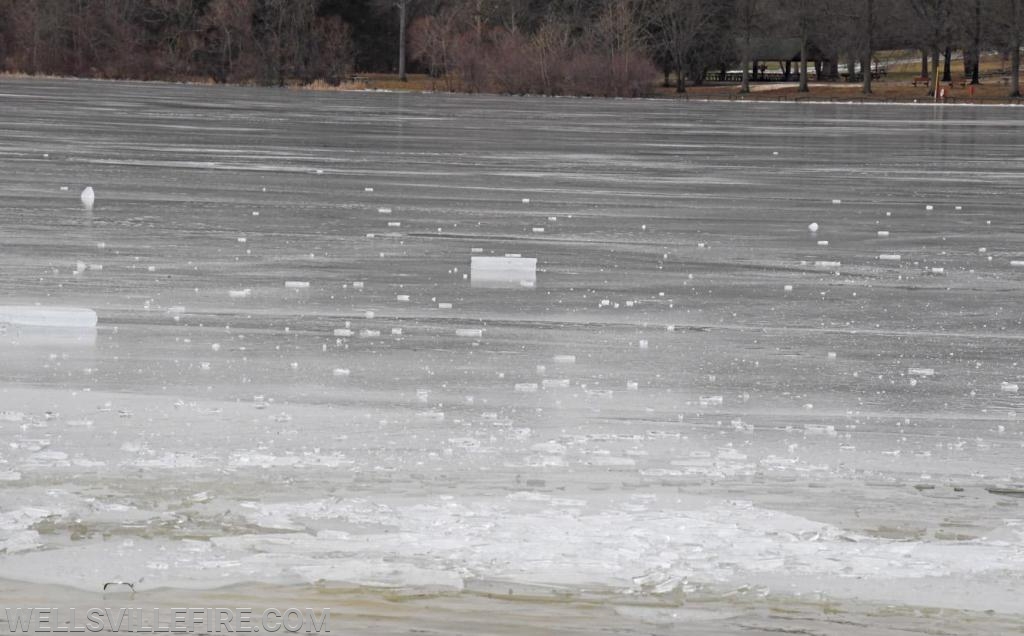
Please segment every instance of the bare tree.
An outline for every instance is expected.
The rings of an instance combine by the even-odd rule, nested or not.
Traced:
[[[540,92],[547,94],[554,94],[562,90],[565,61],[571,56],[571,36],[568,27],[558,21],[550,21],[544,23],[533,36],[530,45],[537,63],[538,79],[540,83]]]
[[[235,81],[249,70],[243,67],[250,58],[253,45],[252,20],[254,9],[252,0],[212,0],[199,24],[206,34],[206,49],[209,71],[217,82]]]
[[[407,52],[409,35],[408,31],[411,20],[414,0],[376,0],[375,4],[380,8],[386,11],[395,11],[398,23],[398,60],[397,60],[399,80],[403,82],[408,81],[407,72]]]
[[[998,0],[994,13],[994,22],[998,40],[1009,52],[1011,66],[1010,73],[1010,97],[1017,98],[1021,97],[1020,86],[1020,68],[1021,64],[1020,53],[1021,47],[1024,42],[1024,0]]]
[[[799,92],[808,92],[808,60],[810,43],[819,26],[818,21],[822,15],[826,14],[829,8],[826,3],[819,0],[780,0],[780,6],[786,19],[783,25],[783,31],[787,32],[798,39],[800,44],[800,69]]]
[[[676,75],[676,91],[680,93],[685,92],[685,69],[692,58],[692,54],[703,32],[710,26],[715,15],[714,4],[711,0],[653,0],[645,6],[651,21],[650,37],[655,44],[655,48],[663,52],[671,62]]]
[[[443,78],[445,82],[445,89],[451,91],[453,87],[451,74],[455,66],[454,48],[459,35],[457,14],[450,6],[434,15],[423,16],[414,21],[410,28],[410,46],[412,57],[427,65],[432,79]]]
[[[753,38],[760,33],[764,6],[764,0],[738,0],[736,16],[737,28],[740,42],[739,46],[741,55],[742,75],[740,93],[750,93],[750,72]]]
[[[925,50],[931,52],[932,64],[929,74],[929,91],[934,94],[937,90],[936,79],[938,75],[938,68],[940,51],[946,47],[951,39],[954,26],[953,0],[910,0],[910,5],[916,18],[917,38]]]
[[[862,0],[862,10],[861,21],[863,26],[862,33],[862,41],[860,49],[861,54],[862,84],[862,93],[867,95],[872,93],[872,60],[874,53],[877,24],[877,12],[875,0]]]

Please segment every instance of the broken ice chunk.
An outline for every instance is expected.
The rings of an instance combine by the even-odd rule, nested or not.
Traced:
[[[83,328],[95,327],[97,323],[97,314],[91,309],[69,307],[19,306],[0,306],[0,324],[42,327]]]
[[[495,257],[473,256],[471,260],[471,266],[470,277],[472,286],[491,287],[519,287],[524,282],[532,286],[536,280],[536,258],[509,257]]]

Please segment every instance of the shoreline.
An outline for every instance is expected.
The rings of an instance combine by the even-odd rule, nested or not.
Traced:
[[[822,83],[806,93],[796,92],[790,87],[771,82],[752,84],[752,91],[742,95],[733,84],[692,86],[684,93],[662,91],[649,95],[633,97],[611,97],[575,95],[512,94],[435,90],[413,86],[398,86],[376,87],[371,83],[360,86],[346,86],[316,87],[309,85],[266,86],[254,84],[220,83],[191,79],[180,80],[162,79],[120,79],[68,76],[32,75],[15,72],[2,72],[0,76],[0,86],[5,81],[75,81],[198,87],[214,87],[319,93],[400,93],[426,95],[434,94],[449,96],[478,96],[504,98],[565,99],[622,101],[670,101],[708,103],[725,102],[831,104],[908,105],[945,106],[1024,106],[1024,97],[1012,98],[1007,96],[975,97],[952,96],[938,101],[927,95],[916,97],[901,95],[886,97],[876,92],[870,96],[861,95],[859,85],[840,83]],[[893,82],[879,82],[881,87],[903,88]],[[982,84],[987,88],[994,84]]]

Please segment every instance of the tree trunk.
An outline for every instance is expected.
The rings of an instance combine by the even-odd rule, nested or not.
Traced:
[[[872,91],[872,63],[874,40],[873,42],[874,28],[874,0],[866,0],[866,19],[865,24],[866,46],[865,54],[861,64],[862,80],[862,94],[869,95]]]
[[[750,38],[746,38],[746,40],[743,44],[743,75],[739,82],[739,92],[743,93],[747,93],[751,92],[751,45]]]
[[[862,74],[862,93],[869,96],[872,92],[872,55],[869,51],[861,64]]]
[[[972,49],[971,85],[976,85],[980,83],[980,69],[982,10],[982,0],[975,0],[975,16]]]
[[[1010,56],[1011,60],[1011,90],[1010,97],[1020,97],[1020,41],[1016,35],[1015,40]]]
[[[951,72],[951,48],[946,46],[944,53],[944,62],[942,80],[944,82],[948,82],[952,81]]]
[[[936,82],[938,75],[938,67],[940,54],[939,50],[936,46],[932,52],[932,64],[930,72],[928,76],[929,80],[928,84],[930,89],[930,94],[933,95],[937,94],[938,88]]]
[[[856,81],[856,67],[857,65],[855,56],[851,54],[848,59],[847,66],[847,75],[846,80],[848,83],[852,83]]]
[[[800,75],[799,92],[809,92],[807,73],[808,63],[808,48],[807,37],[805,36],[801,38],[800,65]]]
[[[676,87],[676,93],[685,93],[685,76],[681,65],[677,65],[676,72],[677,76]]]
[[[922,48],[921,75],[923,77],[929,77],[929,59],[928,52]]]
[[[407,81],[406,64],[406,36],[407,6],[408,0],[398,0],[399,16],[399,53],[398,68],[399,80],[403,82]]]
[[[711,71],[707,68],[702,67],[700,68],[694,68],[691,74],[690,83],[691,86],[703,86],[706,75]]]

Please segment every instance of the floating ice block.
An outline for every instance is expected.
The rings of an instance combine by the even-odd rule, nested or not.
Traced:
[[[43,327],[84,328],[94,328],[97,323],[97,316],[94,310],[89,309],[69,307],[13,306],[0,306],[0,323],[14,325]]]
[[[473,256],[471,260],[471,284],[483,286],[500,286],[504,285],[519,286],[524,283],[531,287],[536,281],[536,258],[508,257],[495,257]]]
[[[94,190],[91,186],[85,188],[81,193],[81,200],[83,204],[87,209],[91,209],[93,207],[95,200],[95,194]]]

